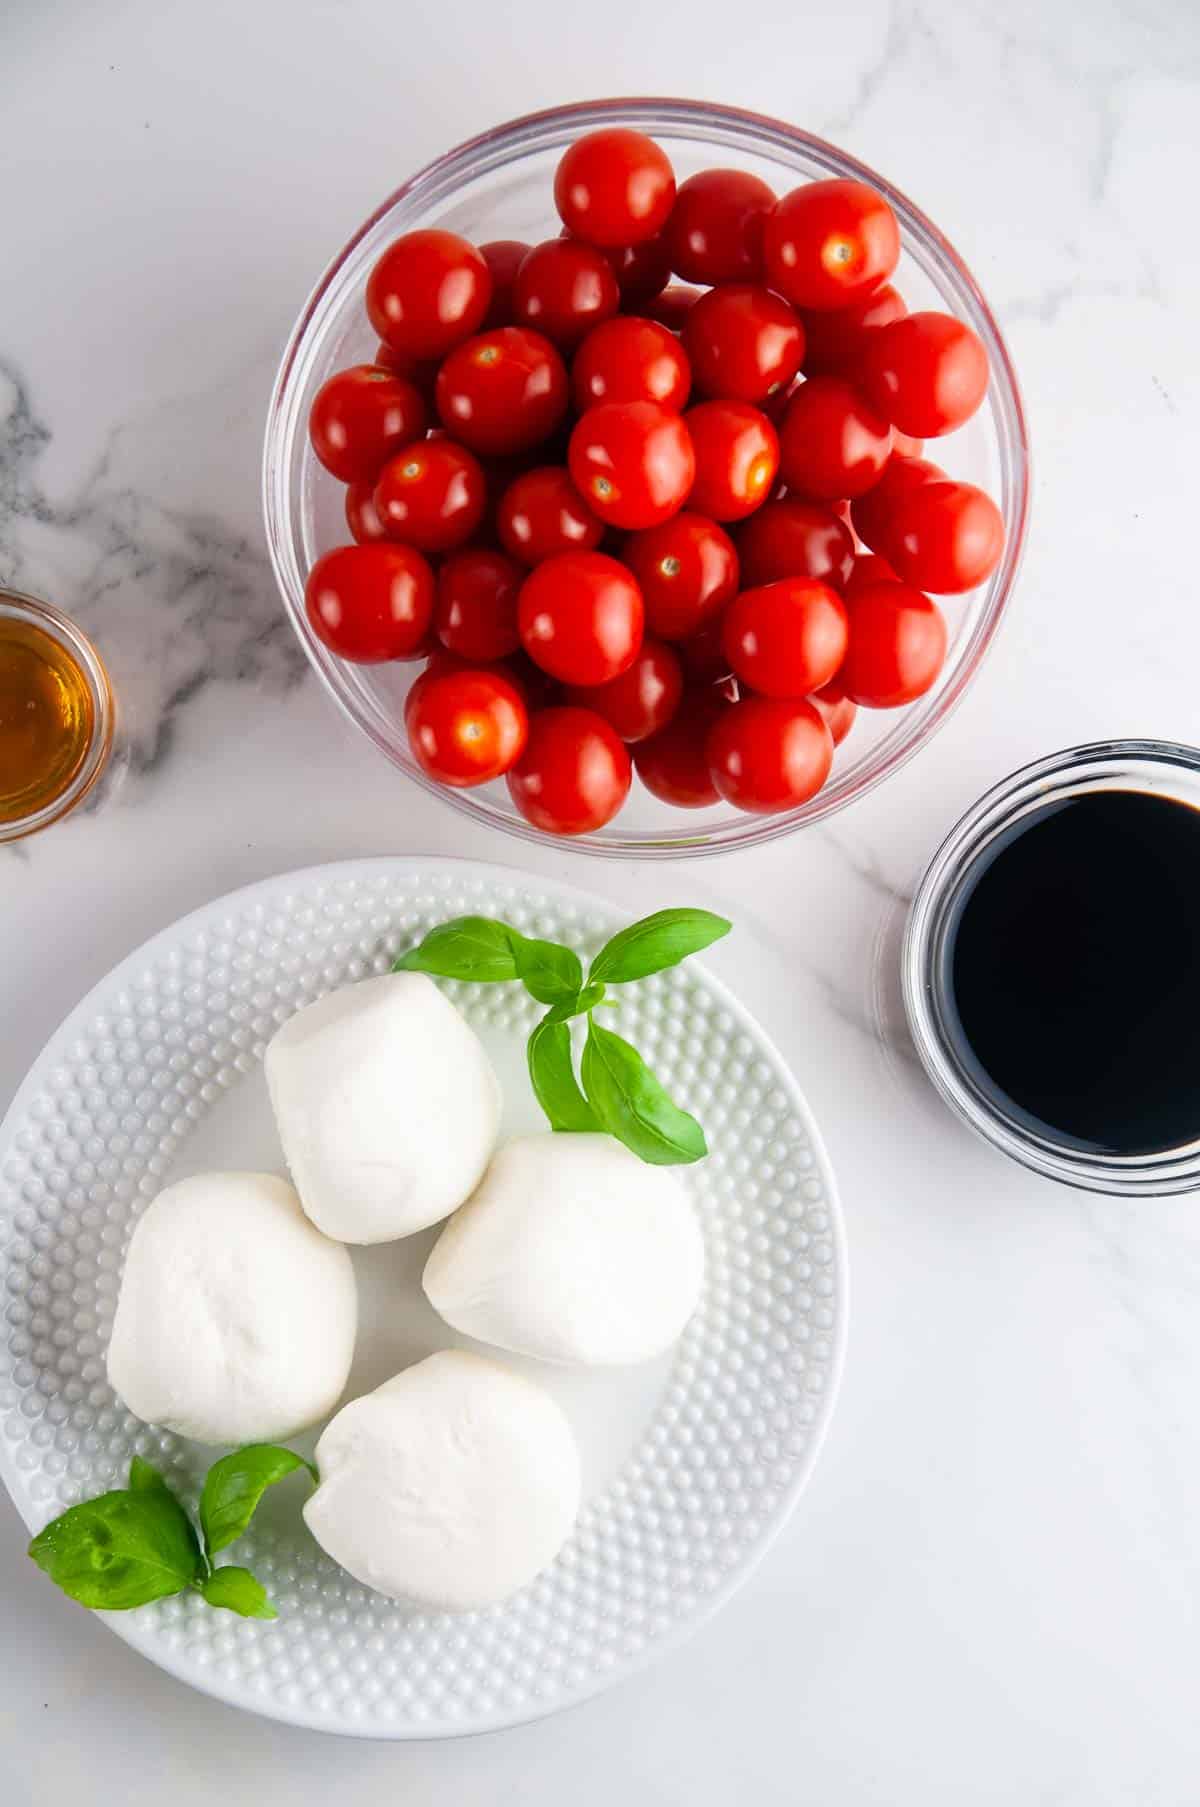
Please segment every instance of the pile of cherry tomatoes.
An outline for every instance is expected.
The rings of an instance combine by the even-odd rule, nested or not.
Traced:
[[[1003,521],[991,498],[922,458],[923,440],[955,429],[979,406],[989,381],[986,349],[968,325],[945,313],[910,312],[890,281],[900,250],[896,219],[883,196],[854,180],[813,181],[780,198],[752,173],[716,168],[677,183],[662,148],[637,131],[606,128],[579,139],[562,156],[553,186],[563,234],[533,247],[505,240],[477,247],[445,230],[414,230],[382,253],[367,282],[366,309],[381,342],[374,362],[338,372],[315,395],[309,426],[316,457],[345,484],[350,543],[320,557],[307,580],[306,609],[315,634],[347,661],[428,660],[407,697],[405,718],[414,758],[437,781],[460,788],[505,777],[517,809],[539,828],[569,835],[595,830],[616,815],[636,773],[656,797],[686,808],[726,801],[751,812],[788,810],[817,792],[858,709],[908,704],[934,684],[946,654],[946,623],[928,593],[959,594],[986,579],[1002,554]]]

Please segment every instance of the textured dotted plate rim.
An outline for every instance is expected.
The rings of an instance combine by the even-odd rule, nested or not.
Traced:
[[[674,1648],[710,1619],[748,1578],[784,1528],[813,1472],[835,1407],[844,1362],[848,1307],[846,1238],[832,1168],[812,1112],[786,1061],[749,1011],[700,962],[692,961],[685,970],[753,1045],[756,1056],[774,1069],[773,1080],[801,1125],[828,1218],[827,1236],[833,1251],[832,1329],[818,1405],[793,1472],[728,1573],[669,1628],[645,1638],[636,1650],[580,1682],[520,1708],[498,1710],[464,1721],[392,1724],[331,1709],[322,1712],[289,1701],[257,1699],[236,1683],[224,1683],[167,1645],[157,1607],[124,1614],[97,1615],[129,1645],[173,1677],[226,1704],[304,1728],[385,1741],[430,1740],[476,1735],[534,1721],[574,1706],[633,1675]],[[609,899],[496,862],[403,856],[382,856],[311,866],[251,883],[196,908],[144,942],[92,987],[51,1036],[19,1087],[0,1125],[0,1174],[49,1072],[70,1062],[69,1048],[134,980],[214,925],[305,892],[387,879],[514,888],[601,920],[607,933],[632,918]],[[0,1475],[20,1516],[31,1530],[45,1519],[29,1498],[8,1441],[0,1436]],[[7,1257],[9,1235],[0,1196],[0,1269]]]

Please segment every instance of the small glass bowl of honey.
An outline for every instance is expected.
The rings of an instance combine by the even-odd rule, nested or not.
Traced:
[[[98,653],[78,628],[54,607],[27,595],[0,587],[0,843],[16,840],[63,818],[83,800],[102,773],[112,746],[115,710],[110,683]]]

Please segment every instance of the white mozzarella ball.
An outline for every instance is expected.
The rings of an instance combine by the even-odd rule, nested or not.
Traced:
[[[304,1506],[304,1517],[318,1544],[357,1580],[387,1595],[438,1610],[463,1611],[495,1604],[524,1586],[553,1561],[573,1528],[580,1502],[580,1461],[571,1426],[555,1401],[534,1383],[495,1363],[462,1350],[435,1353],[342,1409],[323,1432],[315,1452],[321,1482]]]
[[[668,1169],[646,1164],[607,1134],[540,1134],[513,1140],[498,1151],[477,1190],[443,1230],[426,1264],[422,1283],[431,1303],[445,1320],[464,1334],[512,1351],[558,1363],[617,1365],[636,1363],[660,1354],[678,1337],[695,1308],[703,1281],[704,1259],[702,1237],[686,1193]]]
[[[284,1439],[320,1420],[334,1408],[343,1392],[353,1356],[357,1321],[356,1283],[348,1251],[313,1228],[290,1184],[274,1174],[231,1172],[198,1175],[168,1187],[151,1202],[133,1231],[126,1257],[108,1354],[109,1383],[136,1417],[206,1443],[233,1444]]]
[[[338,990],[297,1013],[277,1032],[266,1051],[266,1076],[285,1157],[305,1210],[319,1229],[345,1242],[367,1244],[405,1237],[443,1219],[467,1197],[482,1175],[495,1143],[501,1108],[500,1087],[482,1044],[460,1014],[425,974],[397,974],[375,978]]]

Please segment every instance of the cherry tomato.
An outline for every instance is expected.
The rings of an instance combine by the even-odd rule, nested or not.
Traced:
[[[731,283],[709,291],[688,310],[682,335],[698,388],[710,396],[761,404],[772,392],[788,385],[798,370],[804,348],[804,330],[790,305],[764,288],[746,283]]]
[[[866,394],[883,415],[908,434],[926,437],[940,436],[962,425],[978,408],[986,392],[989,375],[988,357],[982,341],[969,325],[944,312],[924,311],[902,317],[870,334],[863,350],[861,380]]]
[[[790,401],[780,434],[780,471],[788,490],[819,501],[858,497],[878,481],[891,450],[892,431],[889,422],[878,414],[850,384],[838,377],[815,377],[803,383]]]
[[[820,505],[789,497],[768,503],[747,520],[737,539],[742,581],[746,586],[757,586],[792,576],[818,579],[840,590],[846,585],[854,565],[853,538],[848,528],[831,510]]]
[[[720,795],[740,809],[756,813],[774,813],[803,803],[818,791],[829,773],[833,752],[832,736],[820,712],[808,701],[758,696],[741,698],[721,714],[710,731],[707,748],[713,782]]]
[[[687,178],[679,187],[665,234],[673,270],[687,281],[709,285],[761,280],[763,232],[766,218],[777,198],[766,183],[749,172],[732,169],[710,169]]]
[[[897,575],[893,568],[884,558],[869,552],[856,555],[853,571],[843,591],[843,597],[848,609],[852,608],[860,592],[882,581],[897,581]]]
[[[604,522],[624,529],[644,529],[662,522],[681,508],[692,486],[696,463],[688,429],[679,415],[650,402],[610,403],[590,408],[575,425],[569,445],[568,462],[571,478],[593,512]]]
[[[639,583],[643,596],[648,631],[669,641],[685,639],[715,617],[736,594],[739,580],[739,557],[732,540],[716,522],[686,510],[657,526],[629,536],[621,555]]]
[[[600,543],[604,530],[603,523],[592,513],[574,485],[567,470],[559,466],[540,466],[516,477],[502,495],[497,511],[497,529],[502,545],[514,557],[530,567],[558,554],[573,550],[592,550]]]
[[[373,478],[390,455],[401,446],[424,434],[427,418],[424,402],[412,382],[374,365],[359,365],[340,371],[325,382],[314,397],[309,418],[309,437],[315,454],[325,468],[344,483]]]
[[[811,182],[784,195],[768,216],[764,228],[764,257],[767,282],[771,288],[799,307],[817,309],[841,308],[858,301],[890,277],[898,262],[900,243],[896,219],[886,199],[865,184],[846,178]]]
[[[947,642],[945,622],[937,605],[919,590],[904,583],[883,581],[860,590],[851,606],[849,645],[837,682],[844,694],[857,703],[875,708],[890,708],[909,703],[929,690],[943,666]]]
[[[722,630],[723,616],[714,616],[701,628],[676,645],[688,686],[700,689],[735,681],[732,677],[731,667],[723,645]]]
[[[592,710],[561,705],[540,711],[531,721],[525,752],[507,777],[510,794],[520,813],[536,827],[556,834],[581,834],[600,828],[616,814],[627,796],[631,781],[630,755],[612,727]]]
[[[691,408],[684,418],[693,443],[696,470],[690,500],[695,510],[722,522],[744,518],[768,497],[778,469],[780,450],[778,437],[766,414],[746,403],[732,400],[714,400]]]
[[[708,736],[718,718],[731,705],[713,689],[687,695],[666,727],[634,746],[633,761],[643,785],[660,800],[682,808],[701,808],[720,801],[711,773],[707,753]]]
[[[618,677],[603,685],[574,687],[567,691],[567,700],[572,704],[594,710],[606,720],[626,743],[640,742],[667,725],[678,708],[684,687],[682,669],[676,652],[661,640],[644,638],[632,665]]]
[[[605,250],[605,256],[617,281],[623,307],[636,309],[658,296],[669,280],[671,272],[669,251],[662,235],[639,243]]]
[[[805,697],[834,677],[845,655],[848,637],[847,613],[841,597],[829,586],[812,578],[790,577],[742,591],[730,605],[724,617],[722,637],[723,648],[736,676],[760,695],[785,698]]]
[[[470,668],[428,674],[415,686],[405,715],[411,749],[418,763],[428,776],[457,789],[483,784],[509,771],[524,749],[528,732],[528,716],[524,700],[516,686],[498,673]]]
[[[675,196],[675,178],[669,159],[651,138],[628,128],[602,128],[580,137],[564,153],[555,172],[554,193],[556,207],[569,232],[591,244],[603,247],[629,247],[655,237],[667,222]]]
[[[677,412],[685,404],[692,380],[688,357],[676,336],[657,322],[632,316],[618,316],[593,329],[579,347],[572,368],[572,388],[575,407],[581,412],[600,403],[647,401]]]
[[[566,368],[555,346],[540,333],[527,328],[506,326],[475,336],[453,350],[442,365],[437,381],[437,410],[448,431],[479,454],[513,453],[527,449],[546,439],[566,413],[569,398]]]
[[[673,284],[644,306],[646,315],[674,332],[680,332],[691,308],[703,293],[700,289]]]
[[[819,711],[829,729],[835,748],[846,738],[857,716],[857,705],[846,696],[840,686],[839,680],[835,679],[810,695],[808,701]]]
[[[345,514],[347,525],[354,540],[360,544],[367,544],[389,538],[374,502],[374,480],[365,480],[352,483],[347,487],[345,501]]]
[[[482,469],[472,453],[449,438],[438,438],[414,443],[395,455],[381,471],[375,492],[375,505],[390,537],[429,551],[445,551],[461,545],[479,528],[486,505],[486,484]]]
[[[472,244],[455,234],[437,229],[422,229],[406,234],[381,254],[371,273],[366,286],[366,307],[372,326],[381,339],[396,352],[419,360],[440,357],[480,328],[492,299],[492,279],[486,260]]]
[[[479,251],[487,265],[492,281],[492,298],[482,324],[484,331],[513,324],[514,319],[512,291],[517,269],[531,247],[523,241],[499,240],[479,245]]]
[[[426,560],[410,546],[376,543],[335,548],[318,559],[308,575],[305,598],[307,618],[318,638],[340,657],[358,663],[376,663],[419,656],[430,622],[434,597],[433,575]]]
[[[563,350],[573,349],[594,327],[617,312],[621,300],[617,281],[601,250],[573,238],[559,238],[540,243],[528,253],[519,268],[513,285],[513,304],[518,322],[542,332]]]
[[[631,667],[642,642],[644,610],[640,589],[631,573],[615,559],[596,552],[566,552],[541,562],[526,578],[519,596],[518,621],[521,640],[529,656],[548,673],[576,687],[605,684]]]
[[[944,479],[920,483],[896,500],[886,523],[882,550],[903,581],[940,594],[954,594],[973,589],[990,575],[1000,560],[1005,538],[1003,517],[993,500],[974,485]]]
[[[466,548],[448,557],[438,573],[433,625],[439,642],[450,652],[469,661],[493,661],[515,652],[521,643],[517,623],[517,597],[525,572],[519,564],[504,553],[481,547]]]
[[[876,483],[865,493],[855,498],[851,506],[851,518],[854,529],[862,541],[873,549],[883,551],[889,536],[889,526],[896,504],[902,496],[930,481],[944,480],[945,474],[938,466],[924,459],[907,457],[893,453]]]
[[[806,339],[802,368],[807,376],[830,374],[855,379],[867,337],[872,329],[886,325],[907,314],[907,305],[894,286],[884,283],[851,305],[832,309],[804,310],[801,317]]]

